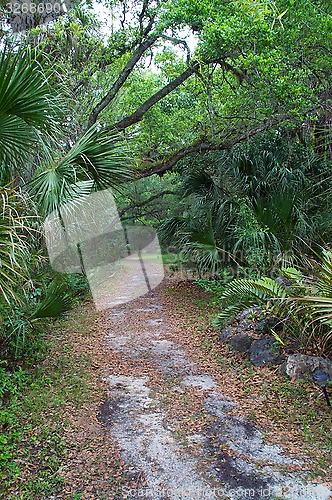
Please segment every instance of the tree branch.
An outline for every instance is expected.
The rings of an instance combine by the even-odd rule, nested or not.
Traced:
[[[159,101],[165,97],[179,86],[193,74],[198,72],[200,64],[196,61],[177,77],[149,98],[131,115],[114,124],[112,128],[117,128],[120,132],[132,125],[141,121],[146,112]],[[130,74],[141,57],[155,42],[159,36],[151,36],[139,45],[130,58],[126,66],[120,73],[118,78],[109,91],[93,109],[89,117],[88,124],[88,128],[92,126],[96,121],[99,114],[115,97],[118,92],[127,79]],[[228,71],[233,71],[239,77],[239,72],[223,61],[206,61],[206,63],[216,62],[223,66],[223,72],[226,66]],[[164,38],[181,43],[185,43],[185,41],[162,35]]]
[[[88,129],[95,123],[100,112],[114,99],[118,92],[125,82],[131,73],[137,63],[145,52],[154,44],[158,37],[156,36],[152,36],[147,39],[139,45],[133,53],[128,62],[121,72],[109,91],[94,108],[90,114],[88,121]]]
[[[200,66],[199,62],[195,61],[182,73],[168,84],[149,98],[131,115],[121,120],[112,126],[120,131],[122,131],[132,125],[141,121],[146,112],[153,106],[158,102],[165,97],[179,86],[191,76],[195,73],[198,73],[199,67]],[[209,64],[213,62],[217,62],[219,64],[225,64],[221,61],[214,61],[206,61],[206,64]],[[230,71],[235,71],[228,63],[227,68]]]
[[[193,74],[195,73],[199,63],[194,63],[194,64],[165,86],[160,90],[153,95],[148,99],[131,115],[115,123],[113,127],[121,131],[134,124],[142,120],[142,119],[145,114],[149,109],[179,86],[185,81]]]
[[[157,163],[153,166],[147,169],[142,171],[138,174],[138,178],[144,178],[155,174],[162,176],[168,171],[172,170],[179,161],[185,157],[192,154],[198,153],[200,154],[213,151],[230,150],[236,145],[259,133],[260,133],[269,129],[274,125],[278,123],[281,119],[275,119],[267,122],[263,125],[238,135],[232,139],[228,139],[224,138],[224,140],[217,143],[214,143],[206,141],[202,141],[179,150],[174,153],[169,157]]]
[[[119,211],[119,216],[121,217],[128,211],[135,208],[140,208],[147,205],[156,199],[169,194],[173,195],[177,194],[174,191],[166,190],[151,197],[139,203],[133,203],[131,204]]]
[[[181,45],[184,47],[187,53],[187,57],[186,60],[188,65],[190,64],[191,54],[190,48],[185,40],[170,36],[163,34],[162,33],[161,37],[176,44]]]

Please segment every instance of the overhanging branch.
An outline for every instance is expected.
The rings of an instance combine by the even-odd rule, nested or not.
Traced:
[[[133,53],[125,67],[123,68],[118,77],[108,92],[100,101],[94,108],[90,114],[88,121],[88,128],[92,126],[96,121],[98,116],[103,109],[110,104],[133,70],[135,66],[145,52],[154,44],[158,37],[156,36],[151,36],[139,45]]]
[[[144,178],[156,174],[160,176],[164,175],[167,171],[171,171],[180,160],[189,155],[194,154],[203,154],[207,152],[227,150],[226,151],[231,150],[235,145],[240,143],[257,134],[269,129],[274,125],[281,121],[281,118],[268,121],[262,125],[231,138],[225,138],[217,143],[216,142],[202,141],[177,151],[167,158],[157,163],[151,167],[142,171],[138,175],[139,178]]]
[[[185,81],[193,74],[197,71],[198,63],[194,63],[193,65],[188,68],[182,73],[177,77],[153,95],[148,99],[131,115],[125,118],[114,124],[114,128],[116,128],[121,131],[138,122],[141,121],[146,112],[153,106],[158,102],[165,97],[179,86]]]

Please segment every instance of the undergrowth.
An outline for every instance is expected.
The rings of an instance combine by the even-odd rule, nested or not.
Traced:
[[[61,490],[63,479],[60,473],[68,452],[68,445],[65,441],[65,430],[69,423],[64,408],[69,404],[79,407],[88,399],[90,357],[76,354],[71,344],[66,341],[66,334],[76,325],[74,313],[70,313],[57,320],[44,320],[33,333],[33,337],[25,345],[25,351],[18,357],[0,361],[0,498],[15,499],[47,498]],[[80,280],[74,280],[73,286],[76,290],[77,295],[85,292],[85,284]],[[89,330],[89,321],[79,326],[85,329]]]

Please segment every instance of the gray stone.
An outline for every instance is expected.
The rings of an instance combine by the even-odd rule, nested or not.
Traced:
[[[264,334],[269,332],[269,327],[267,321],[264,319],[260,320],[255,324],[255,325],[254,329],[256,334]]]
[[[250,336],[245,334],[246,333],[239,333],[231,337],[230,341],[230,345],[231,345],[233,349],[239,352],[246,352],[249,350],[253,340]]]
[[[274,338],[266,336],[252,342],[250,349],[249,351],[250,355],[250,361],[256,366],[275,366],[281,364],[285,358],[281,355],[280,350]]]
[[[228,343],[231,338],[233,334],[233,328],[231,327],[227,327],[223,329],[221,333],[220,340],[221,343]]]
[[[318,369],[328,374],[330,380],[332,381],[332,362],[327,359],[317,356],[312,356],[301,354],[291,354],[287,359],[285,368],[286,374],[292,379],[297,380],[301,379],[302,380],[309,378],[310,380],[313,372]]]
[[[241,321],[238,325],[236,329],[236,333],[251,332],[249,331],[253,332],[254,328],[254,323],[252,322],[245,321]]]

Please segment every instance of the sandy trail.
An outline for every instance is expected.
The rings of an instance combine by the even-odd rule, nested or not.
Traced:
[[[295,499],[327,500],[332,493],[325,485],[306,482],[300,471],[301,461],[287,457],[280,447],[265,443],[262,433],[250,423],[239,417],[228,415],[228,411],[236,404],[223,395],[221,386],[207,373],[203,373],[184,348],[177,341],[177,336],[168,319],[162,293],[164,285],[146,295],[129,303],[116,306],[104,313],[108,348],[121,356],[124,363],[128,362],[127,373],[110,374],[107,380],[109,385],[109,399],[101,406],[98,419],[107,426],[110,438],[121,450],[122,457],[130,466],[133,474],[144,479],[134,491],[127,488],[117,492],[116,498],[186,499],[221,498],[237,499],[246,498]],[[185,418],[188,412],[194,418],[205,417],[208,424],[196,433],[179,433],[177,422]],[[174,418],[174,411],[170,412],[173,398],[184,402]],[[296,465],[299,470],[295,476],[286,471]],[[189,393],[198,397],[188,398]]]

